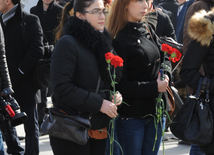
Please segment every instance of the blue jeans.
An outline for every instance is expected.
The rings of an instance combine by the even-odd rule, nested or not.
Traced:
[[[4,150],[4,146],[2,136],[1,129],[0,132],[0,155],[5,155]]]
[[[128,118],[120,116],[119,117],[118,119],[117,119],[115,124],[116,128],[116,132],[118,140],[118,141],[122,147],[124,155],[157,155],[162,141],[162,127],[165,128],[166,117],[163,117],[162,122],[162,125],[160,122],[158,125],[157,139],[156,144],[155,140],[156,131],[154,123],[154,118],[150,117],[142,118]],[[154,152],[153,149],[154,143],[155,143],[155,147]]]
[[[192,144],[191,145],[190,154],[188,155],[205,155],[205,153],[204,153],[200,150],[199,146]]]

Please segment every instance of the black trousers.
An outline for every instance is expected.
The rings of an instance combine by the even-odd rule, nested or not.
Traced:
[[[26,136],[25,137],[25,154],[23,155],[38,155],[39,153],[39,132],[38,117],[36,105],[29,107],[21,107],[21,111],[26,113],[28,117],[24,124],[24,128]]]
[[[43,108],[46,108],[47,106],[47,98],[48,88],[43,89],[39,90],[41,91],[41,103],[37,104],[38,118],[39,128],[43,122],[45,114],[44,115]]]
[[[66,140],[50,136],[50,142],[54,155],[105,155],[106,143],[106,139],[98,140],[90,138],[88,141],[89,142],[85,145],[79,145],[73,142]]]

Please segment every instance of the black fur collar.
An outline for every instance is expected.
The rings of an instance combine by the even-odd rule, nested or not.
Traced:
[[[107,70],[108,65],[105,59],[105,54],[109,52],[114,52],[112,53],[116,54],[113,50],[112,46],[111,45],[111,37],[107,30],[105,29],[103,33],[94,29],[88,22],[80,19],[76,17],[72,16],[73,17],[69,17],[69,19],[65,26],[63,33],[65,35],[70,35],[74,36],[77,40],[83,44],[90,50],[95,53],[96,59],[98,63],[101,76],[104,81],[110,81],[109,74]],[[116,69],[117,79],[118,82],[120,78],[121,78],[122,74],[121,70],[123,69],[120,67]]]

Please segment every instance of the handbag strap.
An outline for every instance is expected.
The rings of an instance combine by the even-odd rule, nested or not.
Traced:
[[[95,93],[98,93],[100,85],[100,81],[101,79],[100,74],[98,80],[98,81]]]
[[[200,77],[198,86],[196,94],[196,98],[199,99],[200,92],[202,83],[203,77]]]
[[[154,44],[155,43],[156,44],[154,41],[153,37],[150,30],[149,29],[145,23],[145,26],[151,37]]]
[[[209,93],[210,81],[210,77],[207,82],[206,93],[205,102],[209,102]]]

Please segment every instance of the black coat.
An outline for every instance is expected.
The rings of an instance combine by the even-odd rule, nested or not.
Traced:
[[[19,4],[15,14],[7,23],[6,27],[1,20],[1,23],[3,28],[5,40],[5,45],[7,62],[10,76],[14,91],[15,91],[14,96],[18,102],[20,106],[24,107],[30,106],[36,103],[36,94],[37,90],[34,89],[33,82],[33,70],[36,63],[43,55],[43,44],[42,29],[38,17],[23,12]],[[25,19],[26,25],[25,27],[26,37],[28,41],[26,44],[23,40],[21,26],[22,21],[24,14],[26,15]],[[24,73],[23,75],[18,69],[19,67]],[[26,51],[25,44],[28,48],[28,51]]]
[[[177,14],[177,10],[179,6],[179,3],[175,0],[168,0],[166,1],[159,4],[159,5],[165,9],[172,12],[173,14],[172,22],[173,24],[174,29],[175,28],[177,23],[176,20]]]
[[[186,51],[182,64],[180,75],[181,80],[188,86],[194,89],[195,90],[197,90],[198,85],[201,74],[199,71],[201,65],[203,65],[206,76],[207,76],[211,77],[210,88],[209,97],[210,95],[210,102],[209,104],[211,108],[213,115],[214,113],[214,49],[213,34],[214,36],[213,27],[214,27],[213,20],[212,21],[204,16],[208,16],[208,13],[206,13],[204,9],[203,11],[205,12],[200,12],[196,14],[190,19],[189,24],[188,33],[191,39],[192,39],[189,44]],[[207,145],[208,146],[204,146],[205,150],[205,152],[214,153],[214,136],[213,134],[212,143]],[[213,18],[214,12],[214,10],[213,10],[209,12]]]
[[[109,100],[109,91],[102,91],[105,90],[110,90],[111,84],[107,70],[107,64],[104,55],[108,52],[112,51],[110,37],[106,30],[102,33],[96,30],[88,23],[75,17],[71,17],[68,22],[65,28],[64,35],[57,43],[54,50],[52,57],[51,66],[51,85],[53,89],[53,102],[54,106],[63,109],[70,111],[72,110],[81,112],[83,116],[86,115],[88,116],[90,113],[94,113],[92,116],[92,128],[107,127],[110,120],[108,116],[100,112],[100,109],[102,105],[103,99]],[[97,86],[99,74],[101,77],[101,81],[99,90],[98,95],[95,91]],[[98,124],[98,122],[102,122],[102,124]],[[117,74],[117,75],[119,79],[119,74]]]
[[[0,82],[1,80],[0,90],[4,89],[5,88],[11,87],[11,83],[9,75],[9,72],[7,66],[5,51],[4,35],[3,33],[1,25],[0,26]]]
[[[123,77],[117,88],[121,93],[125,102],[131,106],[123,105],[119,110],[119,114],[128,117],[142,117],[148,114],[155,114],[156,99],[158,96],[158,90],[157,81],[158,74],[162,60],[163,56],[163,52],[161,52],[156,44],[157,43],[157,39],[154,34],[151,28],[150,30],[153,36],[154,42],[153,42],[149,33],[146,29],[144,25],[142,27],[142,23],[134,23],[128,22],[124,28],[118,33],[116,37],[113,41],[113,46],[118,55],[124,59]],[[170,65],[170,63],[167,64]]]
[[[62,7],[55,2],[55,0],[51,2],[46,12],[45,10],[44,12],[43,7],[43,1],[41,0],[39,0],[36,6],[35,6],[30,9],[30,13],[31,13],[38,16],[40,20],[43,31],[50,45],[51,44],[55,44],[55,30],[59,24],[60,23],[61,15],[63,7]]]
[[[161,36],[165,36],[173,38],[175,40],[176,40],[175,31],[175,30],[171,21],[168,15],[160,11],[156,10],[152,12],[150,12],[146,15],[146,19],[148,23],[154,27],[155,31],[155,32],[159,37]]]

